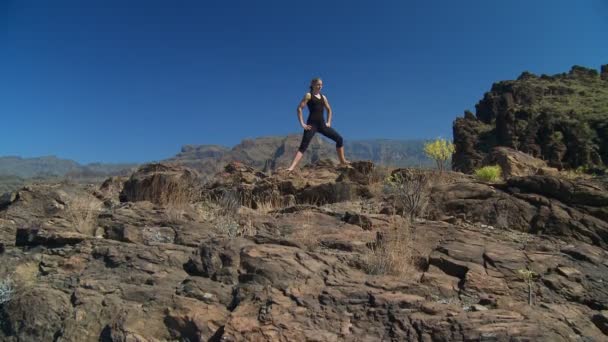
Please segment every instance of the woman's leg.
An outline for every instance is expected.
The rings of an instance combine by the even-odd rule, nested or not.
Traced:
[[[306,130],[304,131],[300,146],[290,166],[287,170],[289,171],[293,171],[302,158],[303,154],[306,150],[312,139],[317,130],[317,129],[313,124],[311,130]]]
[[[293,171],[294,169],[303,157],[303,153],[298,150],[291,164],[287,170],[289,171]]]
[[[323,126],[319,128],[319,132],[325,136],[336,142],[336,149],[339,160],[342,165],[345,165],[349,163],[345,158],[344,154],[343,139],[339,133],[334,129],[330,127]]]

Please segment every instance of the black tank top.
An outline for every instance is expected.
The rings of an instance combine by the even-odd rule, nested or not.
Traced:
[[[324,99],[322,94],[320,94],[321,98],[317,98],[311,92],[311,99],[307,103],[309,111],[308,122],[315,122],[320,123],[324,122]]]

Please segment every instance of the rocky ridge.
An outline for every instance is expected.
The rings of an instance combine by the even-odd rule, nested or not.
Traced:
[[[0,305],[0,339],[4,341],[418,341],[522,340],[539,341],[602,341],[608,337],[608,196],[605,182],[600,179],[565,179],[558,174],[513,176],[500,183],[482,183],[464,174],[400,169],[387,171],[369,162],[356,162],[349,168],[337,168],[331,161],[321,160],[293,173],[270,174],[240,163],[230,163],[209,183],[193,185],[192,171],[178,166],[148,165],[127,179],[111,178],[100,187],[68,184],[41,184],[20,189],[0,201],[0,280],[11,278],[14,293],[10,301]],[[385,191],[382,183],[388,173],[430,172],[426,213],[410,223]],[[382,245],[398,232],[405,232],[409,267],[403,274],[379,274],[368,267]],[[92,230],[85,232],[70,213],[76,198],[86,198],[97,215]],[[197,195],[181,191],[181,185],[199,189]],[[188,203],[166,201],[184,195]]]
[[[561,169],[573,169],[579,167],[585,167],[592,170],[605,168],[608,162],[608,65],[602,65],[601,71],[575,66],[568,72],[551,76],[547,75],[538,76],[525,71],[515,80],[496,82],[476,105],[476,112],[465,111],[464,116],[456,119],[453,124],[453,134],[456,151],[452,159],[453,170],[470,173],[476,168],[483,165],[483,160],[493,147],[503,146],[512,148],[546,161],[549,166]]]

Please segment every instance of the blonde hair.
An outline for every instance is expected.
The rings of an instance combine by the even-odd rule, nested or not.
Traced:
[[[309,90],[310,88],[310,92],[312,95],[313,89],[313,85],[318,82],[323,80],[319,77],[315,77],[317,78],[313,78],[310,83]]]

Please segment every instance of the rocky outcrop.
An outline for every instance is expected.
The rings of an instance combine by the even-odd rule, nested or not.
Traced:
[[[608,188],[605,183],[588,180],[569,180],[553,176],[537,175],[535,176],[509,178],[504,185],[490,185],[482,183],[461,182],[437,185],[433,190],[428,211],[430,217],[438,219],[445,216],[459,217],[470,222],[480,222],[501,229],[513,229],[538,234],[543,234],[582,241],[607,248],[608,244]]]
[[[289,203],[293,201],[317,205],[347,201],[353,199],[358,196],[367,197],[371,196],[366,185],[369,184],[372,164],[368,162],[356,162],[349,168],[337,168],[332,161],[324,159],[303,168],[296,174],[281,173],[269,176],[241,163],[234,162],[227,165],[224,172],[220,173],[214,182],[208,186],[208,191],[217,198],[227,193],[234,192],[242,205],[256,209],[262,206],[275,205],[279,203]]]
[[[199,178],[196,171],[180,166],[156,163],[158,164],[147,164],[138,169],[124,184],[120,194],[120,200],[123,202],[150,201],[157,204],[186,203],[193,200],[199,186]]]
[[[548,167],[545,161],[535,158],[528,154],[505,147],[494,147],[482,162],[482,166],[491,165],[497,165],[501,167],[502,177],[507,178],[514,176],[527,176],[539,174],[557,174],[559,170]]]
[[[559,168],[575,168],[581,166],[604,166],[608,161],[608,129],[605,123],[608,117],[608,82],[596,70],[575,66],[568,73],[551,76],[543,75],[539,77],[526,71],[517,80],[494,83],[491,89],[476,106],[476,114],[466,113],[464,118],[457,118],[452,126],[456,150],[452,160],[453,170],[469,173],[481,165],[483,160],[493,147],[500,146],[509,147],[547,161],[549,166]]]
[[[265,174],[240,163],[229,164],[203,191],[208,197],[240,187],[256,194],[292,195],[295,205],[238,206],[228,217],[239,232],[235,235],[218,216],[213,199],[190,203],[181,216],[175,218],[173,208],[153,199],[102,206],[95,223],[103,233],[95,236],[79,233],[64,216],[72,195],[101,193],[99,188],[70,188],[65,185],[40,185],[18,191],[16,197],[0,211],[0,231],[5,250],[0,256],[0,282],[10,275],[15,296],[0,306],[0,341],[251,341],[437,341],[467,340],[600,341],[606,339],[606,312],[608,308],[608,255],[601,211],[608,206],[604,184],[593,180],[565,180],[543,176],[512,177],[504,184],[482,184],[460,174],[433,174],[434,180],[446,183],[433,186],[427,217],[415,220],[379,211],[388,204],[381,191],[382,179],[373,163],[354,163],[352,168],[338,168],[323,159],[294,173]],[[398,274],[370,272],[374,262],[382,262],[382,245],[398,233],[403,233],[402,242],[409,246],[394,257],[408,261],[408,271]],[[321,190],[338,183],[350,184],[356,190],[350,198],[328,200]],[[302,201],[302,194],[317,189],[325,204]],[[532,231],[526,224],[539,228],[544,206],[549,208],[543,230]],[[552,229],[560,222],[568,222],[569,232]],[[163,168],[146,173],[146,177],[167,173]],[[505,214],[503,227],[496,224],[497,215]]]

